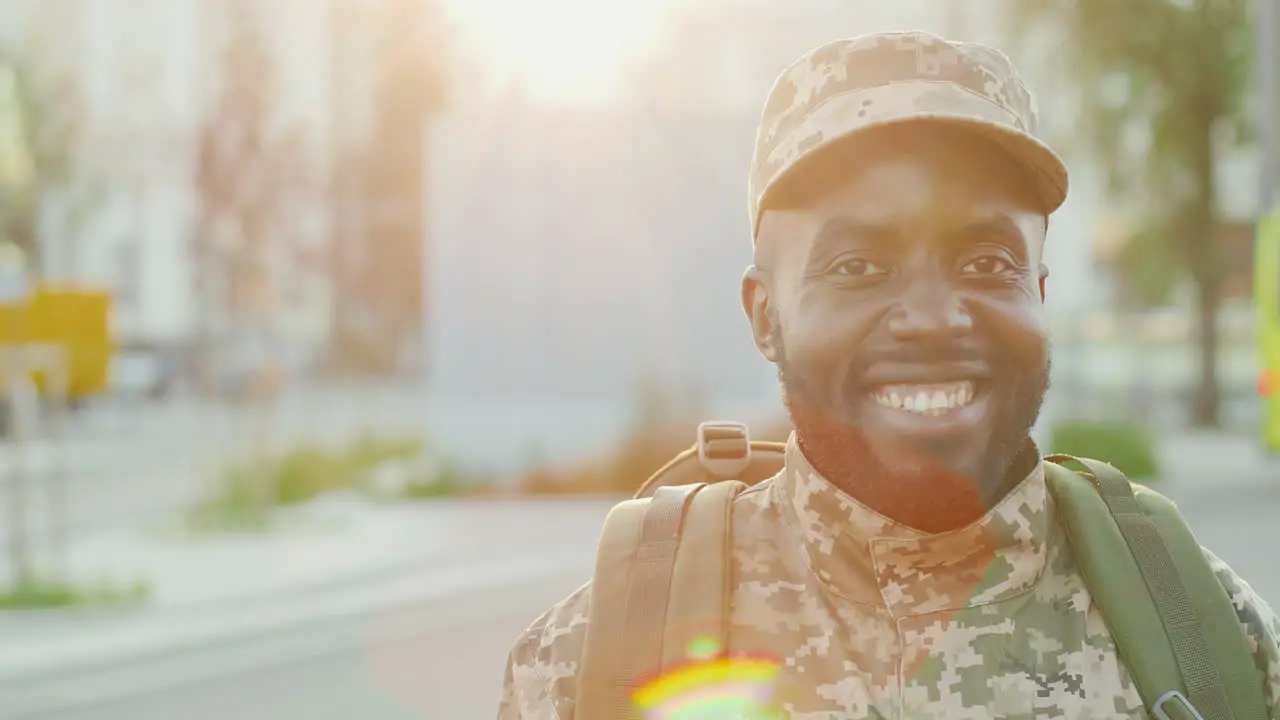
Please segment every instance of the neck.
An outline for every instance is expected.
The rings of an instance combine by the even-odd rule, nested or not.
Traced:
[[[932,534],[954,530],[976,522],[996,505],[1034,469],[1039,456],[1033,444],[1025,440],[1011,462],[986,482],[937,466],[903,472],[881,467],[868,467],[866,462],[850,461],[848,445],[833,454],[822,449],[823,443],[807,444],[803,435],[797,435],[798,444],[812,466],[832,483],[863,505],[885,517],[912,528]],[[860,457],[870,457],[869,453],[857,452]]]

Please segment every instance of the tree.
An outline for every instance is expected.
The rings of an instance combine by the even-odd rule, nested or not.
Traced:
[[[192,254],[198,295],[202,302],[198,348],[203,389],[210,391],[218,370],[215,350],[249,351],[248,364],[237,367],[237,398],[251,403],[254,417],[249,429],[259,472],[252,487],[256,518],[264,521],[277,493],[267,458],[275,403],[280,385],[277,326],[282,274],[298,266],[307,249],[295,241],[292,224],[300,205],[315,189],[304,155],[304,145],[296,128],[282,129],[272,103],[275,97],[274,63],[264,37],[261,19],[262,4],[254,0],[235,0],[219,7],[233,25],[221,58],[221,87],[204,119],[199,140],[196,184],[199,200],[199,213]]]
[[[349,370],[394,372],[408,343],[420,338],[424,305],[425,250],[423,246],[426,223],[424,202],[427,174],[424,147],[429,120],[445,106],[444,35],[437,6],[415,0],[385,0],[363,5],[361,23],[334,28],[337,33],[363,32],[366,38],[338,37],[338,41],[361,47],[364,52],[354,61],[372,64],[372,121],[349,154],[339,146],[334,208],[342,215],[335,224],[334,277],[339,299],[334,312],[334,342],[339,366]],[[348,86],[336,89],[351,103]]]
[[[42,62],[36,41],[32,40],[0,53],[0,237],[17,244],[25,252],[33,270],[39,273],[43,268],[49,238],[41,238],[42,220],[51,219],[62,240],[70,243],[77,234],[81,223],[101,196],[101,186],[78,162],[86,116],[82,91],[74,76],[51,63]]]
[[[1081,109],[1080,138],[1107,171],[1112,200],[1120,207],[1131,208],[1140,224],[1142,245],[1157,252],[1121,254],[1132,263],[1168,263],[1172,257],[1194,285],[1200,370],[1192,417],[1199,427],[1218,424],[1219,396],[1217,377],[1217,314],[1222,278],[1222,260],[1213,239],[1218,223],[1215,175],[1221,145],[1246,140],[1244,114],[1252,47],[1246,0],[1006,0],[1015,37],[1053,49],[1053,63],[1074,90]],[[1160,271],[1142,267],[1136,273],[1158,287]]]
[[[259,2],[234,0],[223,11],[233,24],[221,57],[220,87],[201,125],[196,176],[199,211],[192,249],[197,293],[201,301],[200,350],[206,384],[213,369],[206,365],[213,356],[215,330],[219,328],[231,332],[233,340],[245,340],[244,332],[271,327],[278,291],[278,273],[285,267],[296,266],[305,249],[293,243],[290,222],[297,205],[316,189],[305,159],[303,137],[296,126],[281,130],[271,104],[275,94],[274,64],[262,33]]]

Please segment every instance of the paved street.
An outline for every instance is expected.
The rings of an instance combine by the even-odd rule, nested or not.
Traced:
[[[584,571],[512,584],[497,591],[469,592],[395,613],[346,621],[283,640],[303,649],[292,652],[253,650],[266,666],[232,676],[200,680],[141,697],[95,704],[91,709],[37,716],[49,720],[222,720],[320,720],[358,718],[365,720],[436,720],[493,716],[503,661],[513,637],[546,606],[578,586],[586,576]],[[1280,565],[1273,554],[1280,543],[1280,474],[1243,478],[1187,477],[1161,487],[1180,504],[1204,544],[1229,561],[1265,596],[1280,603]],[[535,523],[527,524],[513,537],[501,534],[508,521],[486,522],[483,512],[476,511],[467,525],[483,529],[484,546],[497,557],[513,543],[526,542]],[[590,522],[576,522],[585,559],[595,541]],[[546,530],[564,544],[566,521],[563,516],[547,520]],[[584,505],[581,512],[599,518],[599,508]],[[218,663],[216,657],[201,662]],[[528,513],[537,516],[536,505]]]

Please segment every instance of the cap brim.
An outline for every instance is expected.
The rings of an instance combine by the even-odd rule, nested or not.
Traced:
[[[779,167],[760,190],[753,213],[753,229],[759,226],[760,216],[770,192],[785,178],[792,176],[797,168],[824,154],[833,146],[873,130],[890,126],[915,123],[943,123],[979,134],[1002,148],[1014,160],[1029,170],[1046,214],[1056,211],[1066,200],[1069,185],[1067,168],[1061,158],[1051,149],[1037,138],[1003,118],[1008,115],[1003,109],[987,101],[979,101],[987,107],[974,107],[977,97],[956,87],[955,92],[964,94],[967,105],[978,112],[923,111],[913,107],[904,107],[902,112],[892,112],[870,119],[860,117],[836,97],[824,104],[802,122],[793,135],[811,139],[818,130],[821,138],[815,142],[796,140],[793,147],[803,147],[803,151],[794,151],[786,162],[774,163]],[[784,142],[778,149],[785,152]]]

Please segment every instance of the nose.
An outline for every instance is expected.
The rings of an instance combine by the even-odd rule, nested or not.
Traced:
[[[947,340],[962,336],[972,331],[973,321],[961,298],[945,280],[932,274],[909,283],[904,289],[888,321],[889,332],[896,339],[902,341],[916,341]]]

